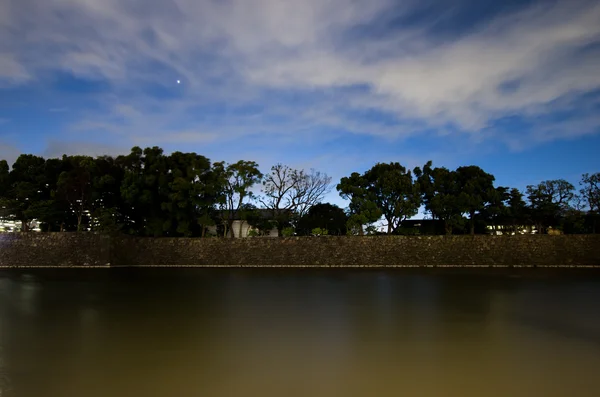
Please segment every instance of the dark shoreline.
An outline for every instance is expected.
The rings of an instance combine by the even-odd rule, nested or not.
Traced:
[[[184,278],[188,275],[201,275],[209,277],[214,277],[234,275],[249,276],[257,275],[274,276],[295,276],[330,275],[334,277],[341,277],[358,274],[376,273],[390,275],[452,276],[506,278],[525,278],[600,279],[600,267],[542,267],[486,267],[482,266],[472,267],[439,267],[434,266],[408,267],[346,267],[342,266],[330,267],[305,267],[291,266],[269,267],[264,266],[248,267],[231,266],[227,267],[204,267],[194,266],[180,267],[136,266],[134,267],[86,267],[0,267],[0,277],[18,277],[29,275],[52,279],[75,278],[84,277],[92,280],[120,276],[145,277]],[[88,271],[91,269],[103,269],[100,271]]]

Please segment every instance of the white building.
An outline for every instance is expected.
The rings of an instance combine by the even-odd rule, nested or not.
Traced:
[[[20,232],[22,228],[22,222],[20,221],[10,219],[0,218],[0,232]],[[40,226],[40,222],[35,220],[30,221],[28,226],[30,231],[39,232],[41,231]]]
[[[233,238],[244,238],[252,236],[271,237],[278,237],[278,231],[277,227],[274,227],[269,230],[260,232],[259,230],[251,226],[246,220],[240,219],[239,214],[235,214],[233,221],[231,230],[227,230],[227,237],[231,237],[233,232]],[[219,228],[215,225],[207,228],[208,235],[222,236],[222,232],[218,232]],[[272,219],[272,212],[269,210],[259,209],[259,214],[265,219]]]

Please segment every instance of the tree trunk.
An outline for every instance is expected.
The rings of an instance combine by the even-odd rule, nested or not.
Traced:
[[[228,224],[229,232],[231,235],[230,239],[231,238],[235,238],[233,225],[234,221],[235,220],[231,219]]]
[[[207,229],[203,224],[201,227],[201,237],[204,238],[206,233],[206,229]]]
[[[240,220],[239,233],[238,235],[240,239],[242,236],[243,221]]]
[[[446,235],[452,235],[452,225],[449,224],[447,220],[444,220],[444,226]]]
[[[28,223],[26,219],[23,219],[21,220],[22,224],[21,228],[22,232],[29,232]]]
[[[474,216],[474,212],[471,212],[470,215],[470,234],[473,235],[475,234],[475,227]]]

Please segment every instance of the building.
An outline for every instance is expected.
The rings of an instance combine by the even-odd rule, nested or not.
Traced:
[[[249,223],[247,219],[242,219],[240,211],[237,211],[233,216],[232,229],[227,231],[227,237],[231,237],[232,232],[234,238],[244,238],[252,236],[271,237],[278,237],[278,230],[275,224],[272,210],[262,209],[256,209],[251,212],[250,215],[244,218],[252,217],[256,222],[251,222]],[[207,228],[207,234],[215,236],[222,236],[224,232],[224,225],[228,217],[228,211],[221,211],[219,214],[219,219],[224,219],[223,224],[211,226]],[[259,229],[249,224],[258,222],[267,225],[272,224],[272,227]],[[284,217],[289,217],[290,211],[278,210],[274,212],[276,216],[280,214]]]
[[[20,232],[22,228],[22,222],[8,218],[0,218],[0,232]],[[41,231],[40,226],[40,222],[36,221],[37,220],[33,220],[29,222],[29,231],[39,232]]]

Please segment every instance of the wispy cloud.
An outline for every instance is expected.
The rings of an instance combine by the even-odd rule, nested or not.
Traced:
[[[556,123],[545,116],[564,109],[583,94],[594,95],[600,87],[600,2],[589,0],[550,1],[493,15],[490,19],[481,20],[470,29],[450,29],[442,36],[436,31],[441,23],[451,23],[453,16],[443,1],[343,0],[229,0],[225,1],[205,0],[65,0],[42,2],[31,0],[5,0],[0,8],[0,84],[20,85],[42,80],[52,71],[68,72],[84,80],[109,82],[110,92],[96,95],[97,109],[81,113],[71,126],[72,130],[93,134],[109,132],[124,142],[223,143],[260,135],[270,142],[284,142],[301,137],[327,142],[341,134],[368,135],[394,139],[432,133],[465,134],[482,139],[497,139],[515,148],[586,133],[596,133],[599,121],[595,109],[584,110],[573,120]],[[507,117],[520,117],[537,127],[514,136],[498,127],[496,122]],[[469,1],[459,1],[455,7],[471,7]],[[427,9],[429,18],[417,18]],[[582,125],[574,131],[573,123]]]

